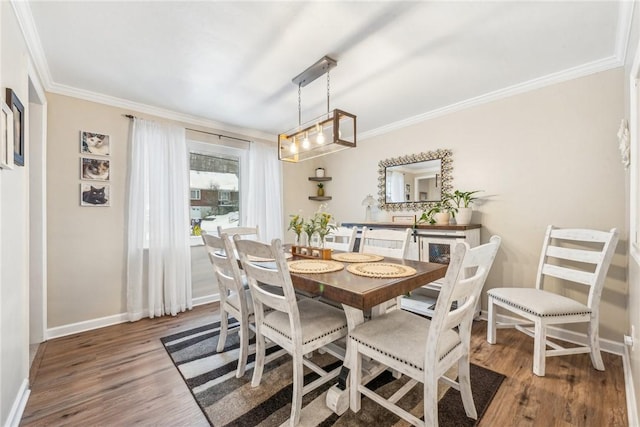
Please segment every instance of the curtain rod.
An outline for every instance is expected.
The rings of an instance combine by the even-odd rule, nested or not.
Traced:
[[[252,142],[252,141],[245,139],[221,134],[194,129],[186,127],[185,129],[191,131],[217,136],[218,138],[222,138],[222,137],[235,140],[246,142]],[[124,114],[123,116],[130,119],[138,118],[138,117],[128,114]]]

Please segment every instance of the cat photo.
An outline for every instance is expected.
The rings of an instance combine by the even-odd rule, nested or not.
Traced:
[[[81,157],[81,179],[90,180],[96,180],[105,181],[109,180],[110,172],[110,161],[108,160],[95,159],[91,158]]]
[[[83,183],[81,186],[80,197],[81,195],[80,202],[81,206],[110,206],[110,185],[99,185],[87,183]]]
[[[83,131],[81,131],[81,153],[85,153],[97,155],[110,155],[110,139],[108,135]]]

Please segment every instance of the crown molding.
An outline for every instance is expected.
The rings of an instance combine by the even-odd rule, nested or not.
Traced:
[[[145,104],[81,89],[55,83],[49,88],[49,92],[81,99],[102,104],[151,115],[187,124],[205,127],[209,129],[237,134],[246,137],[259,139],[269,141],[277,141],[277,136],[275,135],[251,129],[237,127],[205,118],[199,117]]]
[[[626,61],[627,51],[632,29],[633,12],[635,5],[635,1],[622,1],[619,5],[619,10],[617,28],[615,54],[616,57],[623,65]]]
[[[624,64],[616,55],[611,57],[586,64],[538,78],[485,94],[433,110],[368,131],[358,134],[358,139],[363,140],[384,134],[442,116],[473,107],[519,94],[577,78],[623,66]]]
[[[29,52],[42,86],[47,90],[51,86],[53,82],[44,51],[42,47],[39,35],[33,19],[29,3],[26,1],[11,0],[11,5],[26,43]]]

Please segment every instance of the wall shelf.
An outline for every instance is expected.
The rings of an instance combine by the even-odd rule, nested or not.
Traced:
[[[309,200],[320,201],[327,201],[332,199],[332,197],[328,196],[318,197],[320,196],[309,196],[308,198]]]
[[[322,182],[331,181],[332,179],[332,177],[309,177],[308,179],[309,181]]]

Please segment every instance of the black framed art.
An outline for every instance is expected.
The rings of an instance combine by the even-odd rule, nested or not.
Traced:
[[[23,105],[13,90],[7,87],[6,92],[6,101],[13,113],[13,121],[14,125],[13,130],[14,164],[20,166],[24,166],[25,160],[24,133],[24,109]]]

